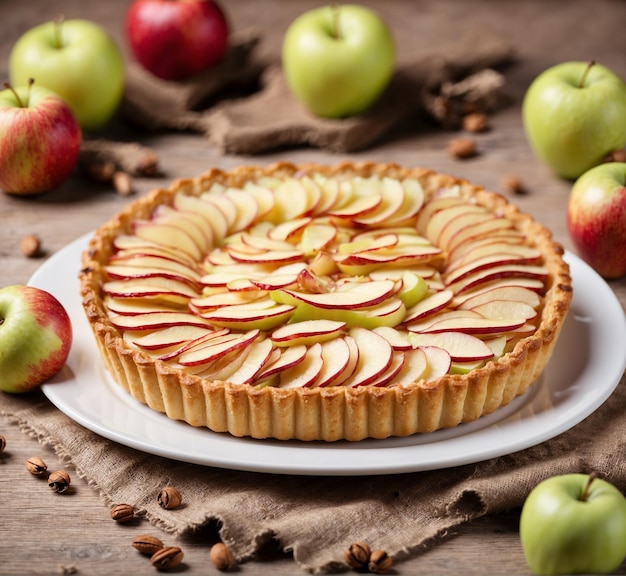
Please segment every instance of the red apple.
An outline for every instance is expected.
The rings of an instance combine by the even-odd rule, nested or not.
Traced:
[[[626,275],[626,163],[613,162],[599,165],[587,171],[574,183],[569,198],[567,210],[567,222],[569,233],[580,256],[602,276],[608,279],[619,278]]]
[[[35,388],[58,373],[64,365],[70,352],[72,340],[72,327],[70,319],[63,305],[49,292],[32,286],[14,285],[0,289],[0,390],[12,393],[23,393]]]
[[[48,191],[58,186],[69,176],[77,162],[82,138],[80,126],[66,103],[59,96],[47,89],[33,85],[32,79],[28,87],[14,88],[5,82],[5,90],[0,91],[0,186],[5,192],[20,195],[31,195]]]
[[[135,0],[130,6],[126,14],[125,29],[127,40],[131,50],[138,62],[147,70],[159,78],[166,80],[180,80],[201,72],[215,65],[223,58],[227,51],[229,26],[224,13],[219,4],[211,0]]]

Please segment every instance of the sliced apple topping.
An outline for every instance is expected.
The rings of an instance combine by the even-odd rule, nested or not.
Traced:
[[[459,187],[445,187],[427,197],[419,180],[371,176],[356,178],[300,174],[285,178],[266,177],[234,187],[214,182],[207,191],[185,187],[169,205],[159,206],[151,216],[134,221],[130,232],[116,237],[102,289],[112,324],[122,332],[125,342],[151,356],[205,378],[234,383],[285,388],[343,386],[409,386],[418,381],[430,381],[449,373],[466,373],[506,354],[523,338],[534,332],[548,273],[539,249],[529,244],[512,219],[462,195]]]

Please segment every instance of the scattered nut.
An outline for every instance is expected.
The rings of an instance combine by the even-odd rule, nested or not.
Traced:
[[[44,475],[47,471],[47,466],[41,458],[35,456],[29,458],[26,462],[26,467],[28,471],[32,474],[36,476],[40,476]]]
[[[67,491],[70,485],[71,481],[69,474],[63,470],[59,470],[51,473],[48,478],[48,484],[50,488],[58,493],[63,493]]]
[[[86,173],[89,177],[98,182],[107,183],[111,181],[116,170],[115,163],[106,161],[104,162],[98,162],[86,163],[83,165]]]
[[[522,182],[518,177],[513,175],[508,175],[503,180],[503,186],[506,191],[513,194],[517,195],[521,195],[527,192]]]
[[[235,566],[235,558],[230,548],[226,545],[222,543],[217,543],[210,549],[210,559],[216,568],[221,571],[229,571]]]
[[[112,177],[113,186],[117,192],[119,194],[124,196],[132,194],[134,192],[132,182],[132,178],[128,173],[121,171],[115,171]]]
[[[387,572],[391,569],[393,562],[392,560],[384,550],[375,550],[371,552],[368,564],[368,570],[372,573],[378,574],[382,574]]]
[[[479,112],[475,112],[465,115],[463,118],[462,125],[464,130],[469,132],[476,133],[483,132],[488,129],[488,118],[486,114]]]
[[[164,547],[156,551],[151,557],[151,564],[158,569],[165,569],[165,570],[173,568],[177,566],[182,562],[184,555],[182,551],[179,547],[170,546],[168,547]]]
[[[167,486],[160,491],[157,497],[158,502],[161,507],[165,509],[174,509],[178,507],[182,502],[182,496],[176,488],[172,486]]]
[[[122,523],[128,522],[134,519],[135,515],[134,506],[127,504],[117,504],[112,507],[110,512],[111,518],[117,522]]]
[[[477,155],[477,150],[476,143],[473,139],[465,138],[457,138],[449,141],[447,149],[449,154],[454,157],[460,159],[465,159]]]
[[[626,162],[626,149],[619,149],[611,152],[604,158],[604,162]]]
[[[165,547],[163,543],[159,538],[149,535],[140,535],[134,539],[132,544],[135,549],[137,549],[140,553],[152,556],[155,553]]]
[[[6,439],[4,436],[0,435],[0,453],[4,451],[6,448]]]
[[[33,258],[39,256],[41,252],[41,240],[35,234],[30,234],[23,237],[20,242],[20,247],[23,255],[29,258]]]
[[[370,548],[367,543],[361,542],[357,542],[350,545],[350,547],[345,551],[344,556],[346,563],[352,568],[356,570],[362,570],[367,568],[371,552]]]

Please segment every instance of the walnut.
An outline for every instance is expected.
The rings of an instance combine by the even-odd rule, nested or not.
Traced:
[[[135,514],[134,507],[128,504],[117,504],[112,507],[110,512],[111,518],[117,522],[122,523],[129,522],[135,518]]]
[[[176,488],[172,486],[167,486],[161,490],[157,497],[158,502],[161,507],[165,509],[174,509],[180,506],[182,502],[182,496]]]
[[[179,547],[171,546],[164,547],[156,551],[151,557],[151,562],[154,567],[160,570],[167,570],[176,567],[182,562],[184,555],[182,551]]]
[[[369,562],[371,551],[367,543],[361,542],[357,542],[350,545],[350,547],[345,551],[344,558],[348,565],[356,570],[361,570],[367,568]]]

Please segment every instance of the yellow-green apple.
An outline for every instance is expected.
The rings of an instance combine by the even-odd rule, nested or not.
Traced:
[[[558,176],[572,180],[600,162],[609,153],[626,145],[626,85],[622,78],[606,67],[592,62],[565,62],[545,70],[531,84],[523,100],[522,113],[524,126],[530,146],[541,160],[551,167]]]
[[[131,51],[141,65],[155,76],[164,80],[180,80],[201,72],[215,65],[222,60],[227,51],[229,27],[225,14],[217,2],[210,0],[135,0],[128,8],[125,20],[125,33]]]
[[[282,45],[282,63],[286,80],[291,91],[314,115],[334,118],[352,116],[363,112],[372,106],[387,86],[393,74],[395,57],[395,44],[389,29],[378,15],[366,7],[348,4],[339,6],[334,5],[313,9],[297,17],[287,29]]]
[[[567,224],[569,233],[580,256],[605,278],[618,278],[626,275],[626,163],[606,163],[593,168],[586,172],[574,183],[568,200],[567,213]]]
[[[39,25],[29,30],[18,39],[11,50],[8,66],[11,82],[15,85],[24,85],[30,77],[35,78],[37,84],[49,88],[61,96],[68,104],[84,130],[97,130],[105,126],[116,112],[123,96],[124,80],[124,65],[121,52],[109,34],[98,24],[84,19],[63,20],[59,19]]]
[[[56,375],[64,366],[70,351],[72,340],[72,324],[66,310],[56,297],[42,289],[31,286],[19,285],[12,285],[0,288],[0,390],[11,393],[22,393],[30,391]]]
[[[45,88],[33,85],[30,81],[28,86],[13,88],[7,83],[4,90],[0,91],[0,188],[9,193],[21,195],[29,195],[48,191],[58,186],[70,175],[78,159],[81,141],[81,129],[67,104],[58,96]]]
[[[610,573],[616,570],[626,556],[626,499],[617,487],[593,475],[571,473],[553,476],[542,481],[531,491],[523,505],[520,520],[520,538],[526,559],[532,572],[538,574]]]

